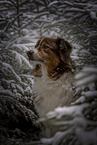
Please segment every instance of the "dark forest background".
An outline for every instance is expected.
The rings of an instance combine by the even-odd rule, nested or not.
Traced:
[[[44,145],[42,144],[51,145],[97,145],[97,66],[97,1],[93,0],[27,0],[0,0],[0,137],[1,145]],[[79,97],[74,103],[69,106],[65,106],[60,110],[54,110],[51,116],[47,116],[43,121],[44,122],[48,120],[53,120],[55,126],[61,126],[61,130],[57,131],[53,137],[49,138],[41,137],[41,132],[40,128],[39,123],[36,123],[38,117],[33,104],[32,97],[32,87],[34,80],[29,70],[33,69],[33,63],[30,63],[27,57],[26,52],[31,49],[34,49],[35,44],[40,36],[59,37],[65,38],[67,40],[71,43],[73,47],[73,51],[71,56],[75,67],[76,93],[75,95]]]

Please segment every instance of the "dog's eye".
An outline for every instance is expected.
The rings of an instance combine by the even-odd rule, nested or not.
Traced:
[[[48,49],[48,47],[49,46],[45,45],[44,44],[43,49],[47,50],[45,49]]]
[[[46,54],[48,51],[49,47],[47,45],[43,45],[43,50]]]

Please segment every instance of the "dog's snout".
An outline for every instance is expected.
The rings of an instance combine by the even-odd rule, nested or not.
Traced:
[[[29,51],[28,50],[27,55],[29,58],[29,60],[32,60],[33,58],[33,53],[35,52],[31,51]]]
[[[35,52],[31,50],[32,51],[28,51],[27,53],[27,57],[28,55],[29,60],[35,61],[39,61],[40,60],[38,54],[37,56],[37,52],[36,54]]]
[[[28,51],[27,54],[29,56],[31,56],[33,53],[33,51]]]

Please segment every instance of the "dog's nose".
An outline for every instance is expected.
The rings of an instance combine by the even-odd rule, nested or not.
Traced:
[[[29,59],[29,60],[33,60],[33,53],[35,52],[31,51],[29,51],[28,50],[27,55]]]

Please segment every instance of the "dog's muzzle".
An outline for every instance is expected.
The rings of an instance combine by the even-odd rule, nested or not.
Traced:
[[[37,53],[31,50],[32,51],[28,51],[27,53],[27,57],[28,55],[29,60],[36,61],[44,62],[43,61],[41,58],[40,59]]]

